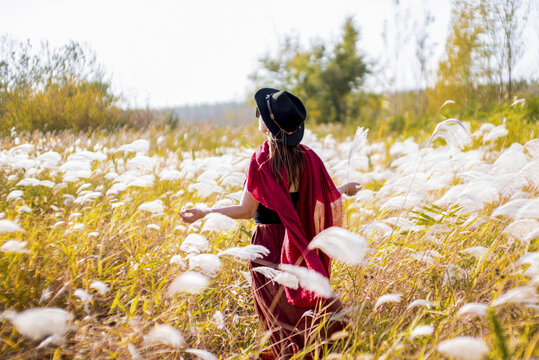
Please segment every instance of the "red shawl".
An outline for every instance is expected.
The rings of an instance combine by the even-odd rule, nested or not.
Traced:
[[[308,245],[315,235],[329,227],[342,225],[342,204],[341,195],[335,186],[322,161],[315,152],[304,145],[300,145],[304,155],[305,163],[299,189],[299,200],[295,209],[290,196],[286,172],[283,167],[282,174],[282,181],[278,184],[274,175],[272,162],[269,158],[269,142],[267,141],[258,147],[252,157],[247,173],[246,187],[256,201],[278,214],[286,230],[286,234],[281,252],[281,264],[299,265],[314,270],[328,278],[330,274],[330,258],[325,254],[315,250],[309,250]],[[313,307],[321,298],[314,293],[300,287],[296,290],[285,287],[288,302],[296,306]]]

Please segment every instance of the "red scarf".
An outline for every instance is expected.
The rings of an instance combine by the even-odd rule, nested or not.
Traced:
[[[258,202],[277,213],[286,230],[285,238],[281,252],[281,264],[299,265],[316,271],[329,279],[330,273],[330,258],[325,254],[315,250],[309,250],[308,245],[315,235],[329,227],[342,225],[342,204],[341,195],[335,186],[322,161],[315,152],[304,145],[300,145],[305,159],[304,168],[300,183],[299,200],[295,209],[290,196],[286,172],[282,168],[282,182],[277,182],[274,175],[272,162],[269,157],[269,142],[267,141],[258,147],[252,157],[247,173],[246,188]],[[300,287],[296,290],[284,287],[288,302],[296,306],[313,307],[322,299],[316,294]]]

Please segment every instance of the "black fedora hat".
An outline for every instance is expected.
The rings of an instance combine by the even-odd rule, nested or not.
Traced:
[[[284,141],[286,145],[293,146],[298,145],[302,140],[304,133],[304,122],[306,118],[306,111],[305,107],[299,98],[289,92],[270,88],[262,88],[255,93],[254,97],[258,108],[264,122],[269,131],[279,140]]]

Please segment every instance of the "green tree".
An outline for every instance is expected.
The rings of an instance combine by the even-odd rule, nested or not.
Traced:
[[[359,90],[368,71],[365,61],[358,49],[359,31],[354,25],[351,18],[347,18],[344,24],[342,38],[330,51],[325,44],[318,42],[312,44],[310,49],[304,51],[299,44],[298,39],[287,38],[275,57],[268,55],[259,60],[263,68],[251,77],[257,86],[271,86],[286,89],[296,94],[305,101],[310,117],[320,121],[342,122],[346,121],[347,115],[355,112],[350,107],[351,102],[350,97],[355,95]]]
[[[467,110],[473,111],[476,107],[479,96],[478,91],[480,82],[488,81],[489,64],[484,60],[490,58],[490,49],[483,40],[486,30],[485,24],[481,21],[479,4],[472,1],[456,0],[453,7],[451,19],[451,30],[446,42],[446,58],[439,63],[436,88],[437,95],[443,100],[451,99],[455,101]]]

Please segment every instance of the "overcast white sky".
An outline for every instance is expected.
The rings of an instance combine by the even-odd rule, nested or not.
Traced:
[[[243,102],[253,89],[247,76],[260,67],[256,60],[268,52],[274,53],[286,35],[297,34],[306,46],[313,38],[328,41],[338,39],[346,16],[352,16],[361,31],[360,47],[369,59],[376,60],[384,50],[381,34],[385,20],[388,24],[390,42],[404,36],[391,31],[395,24],[395,0],[334,0],[330,1],[290,0],[257,1],[249,0],[210,1],[206,0],[187,1],[179,0],[95,0],[91,1],[69,0],[0,0],[0,34],[7,34],[18,39],[30,39],[36,46],[44,38],[57,47],[71,40],[87,44],[96,52],[98,60],[110,75],[116,92],[122,92],[128,105],[157,107],[236,100]],[[430,29],[431,42],[437,43],[431,64],[436,63],[443,51],[451,11],[449,0],[400,0],[401,6],[411,9],[410,20],[419,14],[424,4],[428,3],[435,20]],[[403,64],[398,76],[400,86],[414,87],[411,65]],[[403,48],[400,56],[410,62],[414,61],[413,50]],[[369,84],[376,85],[377,79],[371,78]],[[410,38],[407,34],[401,41],[405,43]]]

